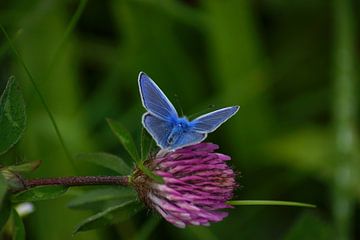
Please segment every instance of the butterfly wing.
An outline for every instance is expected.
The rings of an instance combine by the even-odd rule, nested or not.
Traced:
[[[171,121],[167,121],[162,119],[155,116],[150,113],[144,113],[142,120],[143,125],[145,128],[153,138],[157,144],[160,148],[165,149],[174,150],[185,146],[192,145],[198,143],[202,141],[206,138],[207,134],[198,132],[193,130],[188,131],[184,133],[178,133],[181,134],[174,137],[178,140],[172,144],[169,144],[168,139],[174,127],[174,125]]]
[[[240,107],[238,106],[231,106],[233,107],[228,107],[220,109],[217,110],[203,115],[191,121],[192,127],[193,125],[193,130],[194,130],[200,133],[207,133],[215,131],[220,125],[226,121],[236,113]]]
[[[143,105],[149,112],[163,120],[176,119],[178,116],[176,110],[166,96],[150,77],[148,77],[144,72],[140,72],[138,79],[140,93]]]
[[[155,116],[148,112],[143,115],[142,120],[143,125],[149,133],[153,138],[159,147],[163,148],[167,148],[169,147],[167,141],[168,137],[170,134],[173,128],[173,126],[172,122],[165,120],[162,119]]]
[[[170,149],[173,150],[183,147],[199,143],[203,141],[207,136],[207,134],[206,133],[202,133],[191,130],[191,131],[186,132],[181,134],[181,136],[179,136],[179,138],[174,144],[170,146]]]
[[[217,110],[201,116],[190,122],[190,127],[189,131],[176,133],[176,128],[174,131],[174,126],[178,119],[179,118],[176,110],[166,96],[150,77],[148,77],[145,73],[140,72],[138,80],[140,93],[143,105],[148,111],[148,112],[144,114],[142,119],[143,125],[161,148],[166,148],[172,150],[186,146],[198,143],[204,140],[209,132],[213,131],[237,112],[239,108],[238,106],[229,107]],[[175,134],[177,140],[173,143],[169,144],[168,139],[171,134]]]

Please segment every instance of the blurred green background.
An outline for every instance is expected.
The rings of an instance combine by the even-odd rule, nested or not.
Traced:
[[[186,115],[207,111],[210,104],[219,107],[233,105],[242,106],[237,115],[208,137],[208,141],[219,144],[222,152],[232,156],[231,164],[239,173],[238,181],[241,186],[236,192],[235,199],[261,199],[298,201],[316,204],[318,208],[310,210],[290,207],[242,206],[229,210],[231,216],[209,228],[193,227],[181,230],[152,215],[150,211],[143,211],[130,220],[111,227],[76,235],[74,239],[285,239],[360,239],[359,182],[360,173],[357,136],[358,86],[359,42],[357,38],[360,3],[354,0],[297,0],[293,1],[277,0],[223,0],[146,0],[79,1],[47,0],[0,0],[0,22],[7,30],[32,74],[52,111],[71,154],[93,151],[105,151],[128,157],[107,126],[105,117],[121,120],[139,140],[141,129],[141,116],[144,111],[138,93],[137,76],[141,70],[152,77],[179,109],[183,109]],[[95,169],[77,165],[75,170],[67,158],[46,112],[20,63],[1,34],[0,39],[0,90],[10,75],[15,75],[22,87],[27,105],[28,125],[25,136],[16,149],[16,156],[29,160],[41,159],[44,163],[31,177],[67,176],[77,174],[102,174]],[[89,213],[79,212],[66,208],[71,194],[58,200],[35,203],[36,211],[25,219],[28,239],[44,240],[71,239],[72,228]]]

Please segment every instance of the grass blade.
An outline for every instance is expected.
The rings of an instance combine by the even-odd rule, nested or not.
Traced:
[[[238,206],[242,205],[249,206],[257,206],[261,205],[266,206],[286,206],[303,207],[314,208],[317,206],[315,205],[306,203],[287,201],[283,201],[265,200],[234,200],[226,202],[231,205]]]
[[[86,6],[87,2],[87,0],[80,0],[80,2],[77,8],[68,25],[65,31],[64,35],[51,60],[48,69],[47,74],[45,79],[48,79],[51,74],[53,68],[56,64],[56,59],[57,61],[58,57],[62,52],[61,50],[62,50],[69,37],[71,33],[74,29],[82,14]]]
[[[25,71],[28,76],[29,79],[35,90],[35,91],[39,98],[44,108],[48,115],[57,135],[66,155],[70,162],[73,168],[76,169],[73,158],[72,157],[64,141],[54,117],[50,109],[45,100],[45,99],[37,85],[35,80],[20,54],[15,47],[10,38],[4,27],[0,24],[0,28],[1,30],[5,36],[13,52],[21,64]]]
[[[11,216],[12,221],[13,235],[12,239],[15,240],[25,240],[25,229],[24,224],[21,218],[18,213],[15,209],[12,209]]]

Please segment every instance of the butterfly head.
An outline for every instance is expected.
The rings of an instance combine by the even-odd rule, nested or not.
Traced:
[[[186,117],[182,117],[177,119],[174,127],[181,129],[185,130],[184,131],[188,129],[190,127],[188,119]]]

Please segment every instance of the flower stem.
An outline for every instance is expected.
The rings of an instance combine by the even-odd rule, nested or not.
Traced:
[[[232,201],[227,201],[227,205],[228,204],[236,206],[239,205],[252,206],[256,206],[260,205],[265,206],[286,206],[303,207],[314,208],[317,206],[315,205],[306,203],[289,201],[285,201],[269,200],[230,200]]]
[[[357,65],[355,57],[356,48],[355,23],[354,1],[350,0],[334,0],[334,29],[335,39],[334,58],[335,70],[334,74],[335,90],[334,115],[335,124],[336,150],[337,151],[333,187],[333,205],[334,223],[336,234],[335,238],[341,240],[351,239],[352,225],[352,219],[354,215],[355,201],[352,188],[356,172],[354,169],[358,156],[357,148],[356,121],[357,104],[356,79],[356,67]]]
[[[73,186],[77,186],[100,185],[116,185],[127,186],[129,185],[128,176],[75,176],[73,177],[66,177],[50,178],[28,179],[24,180],[23,183],[25,188],[30,188],[39,186],[52,185]]]

